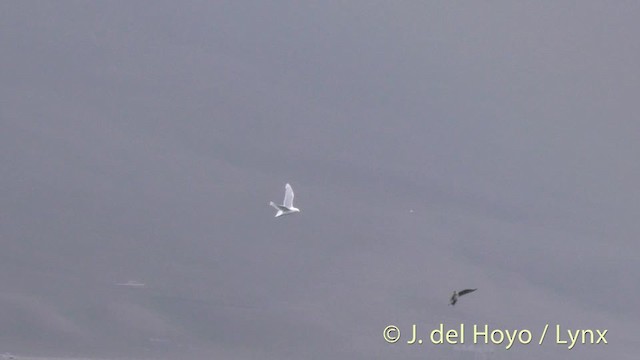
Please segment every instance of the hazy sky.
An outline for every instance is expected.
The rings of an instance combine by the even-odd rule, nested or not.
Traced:
[[[630,1],[476,2],[368,1],[274,2],[256,1],[2,1],[0,13],[0,353],[68,356],[219,359],[541,359],[637,359],[640,285],[640,124],[638,113],[640,94],[640,4]],[[449,328],[487,324],[493,329],[529,329],[534,336],[531,345],[477,347],[405,343],[412,323],[425,332],[444,322]],[[608,329],[606,345],[557,345],[551,328],[542,347],[536,344],[546,323],[572,329]],[[286,181],[292,184],[301,213],[276,219],[268,201],[281,202]],[[383,327],[393,324],[403,329],[401,342],[391,345],[382,338]],[[452,290],[479,287],[453,307],[447,305]],[[137,288],[114,285],[131,280],[146,284]]]

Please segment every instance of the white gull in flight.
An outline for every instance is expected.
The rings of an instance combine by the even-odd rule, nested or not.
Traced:
[[[294,193],[289,183],[287,183],[285,187],[285,195],[283,204],[281,205],[275,204],[272,200],[269,205],[273,207],[277,210],[275,217],[279,217],[283,215],[287,215],[295,213],[300,212],[300,210],[293,206]]]

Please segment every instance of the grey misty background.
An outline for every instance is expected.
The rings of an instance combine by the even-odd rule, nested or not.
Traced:
[[[640,192],[640,124],[638,117],[640,46],[640,5],[635,2],[420,2],[104,1],[4,1],[0,3],[0,351],[27,355],[161,358],[278,359],[488,358],[503,359],[635,359],[639,346]],[[479,354],[467,347],[388,345],[381,339],[384,326],[395,323],[406,333],[413,322],[426,331],[442,322],[451,327],[487,323],[493,328],[532,330],[535,343],[545,322],[573,329],[608,329],[608,346],[555,346],[551,331],[543,347],[533,344]],[[293,185],[300,214],[275,220],[268,201],[282,201],[285,181]],[[477,286],[480,290],[462,298],[456,307],[446,306],[451,290]],[[147,284],[143,289],[115,286],[129,279]]]

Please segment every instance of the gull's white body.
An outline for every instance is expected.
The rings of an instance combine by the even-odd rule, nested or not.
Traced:
[[[278,217],[295,213],[300,212],[300,210],[293,206],[294,193],[289,183],[287,183],[285,187],[285,195],[284,200],[282,205],[276,204],[274,202],[270,202],[270,206],[274,207],[277,211],[275,217]]]

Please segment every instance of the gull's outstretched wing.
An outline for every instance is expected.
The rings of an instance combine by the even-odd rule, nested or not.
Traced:
[[[463,290],[459,292],[458,293],[459,296],[461,296],[472,292],[478,290],[476,289],[466,289],[464,290]]]
[[[285,187],[285,195],[283,205],[288,208],[291,208],[293,205],[294,194],[292,189],[289,183],[287,183]]]

